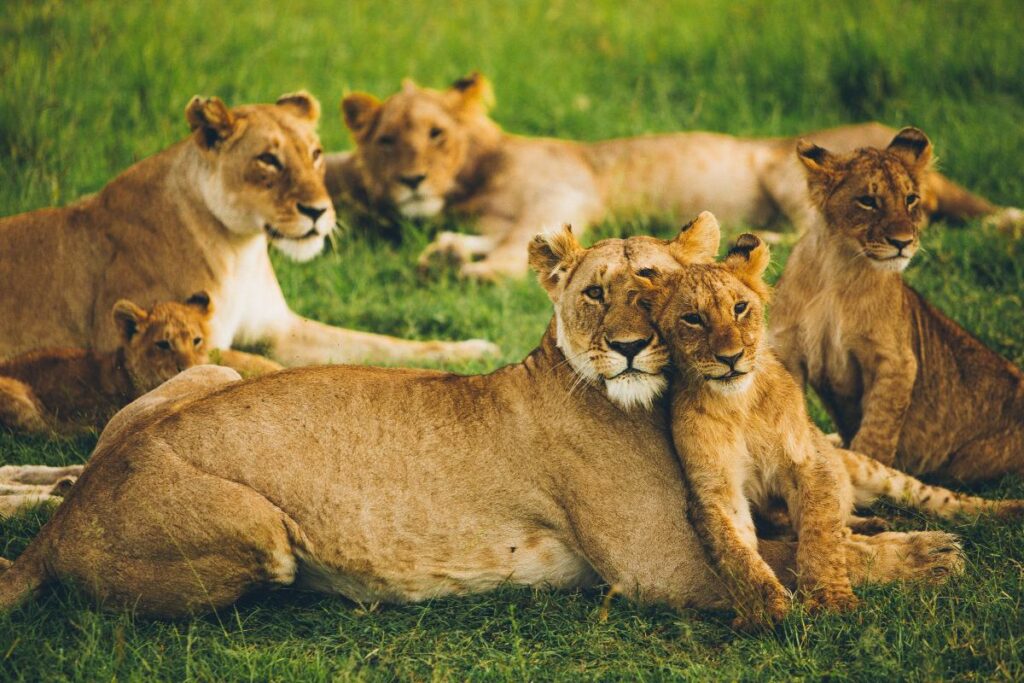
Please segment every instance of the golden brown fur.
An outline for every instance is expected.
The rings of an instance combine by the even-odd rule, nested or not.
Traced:
[[[126,297],[143,306],[184,298],[197,289],[208,290],[218,307],[210,322],[210,346],[227,350],[233,345],[265,344],[276,359],[287,365],[315,363],[463,359],[495,351],[489,342],[418,342],[331,327],[301,317],[288,309],[267,253],[268,241],[295,259],[306,260],[318,254],[336,219],[324,182],[324,162],[316,129],[320,106],[310,95],[298,93],[281,97],[276,104],[228,107],[217,98],[191,100],[184,114],[193,132],[188,138],[130,167],[97,193],[62,208],[43,209],[0,219],[0,360],[41,348],[72,347],[108,352],[120,343],[116,328],[108,313],[116,301]]]
[[[0,364],[0,425],[28,433],[67,433],[100,428],[121,408],[187,368],[208,362],[208,323],[213,308],[206,292],[198,292],[183,303],[163,302],[146,311],[127,299],[115,303],[112,314],[121,336],[121,345],[113,351],[103,352],[63,348],[32,352]]]
[[[917,129],[904,129],[885,150],[864,150],[837,155],[811,144],[800,145],[800,157],[807,169],[807,181],[823,217],[795,247],[781,282],[771,321],[772,338],[786,367],[802,385],[808,381],[827,407],[844,442],[852,449],[913,473],[929,473],[966,481],[989,479],[1011,472],[1024,474],[1024,376],[1016,366],[994,353],[904,283],[899,274],[916,251],[925,215],[920,198],[931,154],[930,141]]]
[[[442,372],[338,366],[292,369],[240,383],[233,372],[201,365],[184,373],[115,415],[82,476],[54,516],[0,580],[0,609],[8,609],[54,580],[69,580],[104,603],[168,617],[223,607],[258,588],[294,585],[366,601],[408,601],[485,591],[506,584],[564,587],[606,581],[633,599],[682,606],[721,606],[723,593],[686,518],[686,495],[663,411],[648,411],[611,400],[608,382],[623,363],[594,339],[629,340],[654,336],[653,326],[631,301],[634,273],[668,272],[680,268],[672,253],[689,251],[689,233],[670,243],[648,238],[604,241],[586,250],[565,232],[535,241],[530,253],[555,307],[555,317],[537,349],[522,362],[483,376],[460,376]],[[941,532],[851,538],[845,547],[855,582],[912,578],[941,579],[963,567],[953,536]],[[765,541],[759,551],[783,578],[793,565],[794,544]],[[564,348],[591,350],[596,376],[586,378],[570,364]],[[601,305],[584,302],[586,288],[603,287]],[[653,376],[624,393],[631,396],[658,379]],[[651,358],[647,374],[660,370]]]
[[[338,205],[385,216],[394,211],[406,217],[433,216],[443,211],[476,219],[479,235],[442,232],[419,259],[424,267],[433,260],[454,261],[464,276],[482,278],[522,274],[526,269],[526,246],[538,227],[572,223],[580,232],[610,216],[628,218],[637,214],[690,216],[708,208],[726,223],[767,226],[785,218],[801,227],[807,219],[807,192],[800,166],[792,156],[796,138],[748,139],[703,132],[655,135],[590,143],[508,135],[487,114],[493,99],[489,82],[475,72],[442,91],[421,88],[407,80],[400,91],[382,102],[363,92],[347,96],[341,107],[356,144],[355,152],[328,156],[327,185]],[[1001,210],[936,173],[931,173],[925,200],[933,213],[956,219],[990,216],[1007,227],[1024,225],[1024,214],[1014,209]],[[811,139],[840,150],[886,144],[894,131],[874,123],[848,126],[811,133]]]
[[[659,328],[666,337],[677,372],[672,383],[671,413],[673,437],[693,499],[689,517],[728,586],[741,626],[766,625],[781,619],[789,609],[788,593],[759,555],[751,507],[764,514],[773,498],[781,498],[787,506],[800,543],[797,558],[798,585],[807,591],[809,605],[842,610],[856,605],[840,545],[851,523],[860,526],[866,522],[853,516],[855,505],[871,503],[881,495],[949,517],[959,513],[992,510],[1004,515],[1019,515],[1024,508],[1021,501],[994,501],[958,496],[884,467],[859,454],[834,448],[808,418],[801,390],[764,341],[763,306],[769,294],[761,276],[769,261],[768,249],[754,235],[742,235],[723,263],[690,265],[653,289],[654,313]],[[717,232],[713,217],[705,213],[699,221]]]

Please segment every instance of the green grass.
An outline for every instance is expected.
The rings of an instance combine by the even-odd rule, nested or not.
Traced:
[[[458,2],[449,3],[292,1],[286,7],[238,2],[105,3],[5,1],[0,14],[0,216],[68,201],[99,188],[123,168],[185,135],[183,107],[193,93],[218,94],[230,102],[265,101],[304,86],[324,101],[323,139],[328,150],[348,147],[336,103],[350,89],[389,94],[404,75],[438,87],[477,67],[494,79],[499,103],[494,116],[511,131],[588,139],[692,128],[775,136],[868,118],[921,126],[931,135],[948,174],[1000,203],[1024,202],[1019,160],[1024,147],[1024,51],[1017,2],[897,2],[688,3]],[[1019,679],[1024,677],[1024,532],[1020,525],[949,524],[899,517],[903,528],[941,527],[963,534],[969,560],[967,576],[943,587],[874,587],[861,590],[864,607],[846,617],[793,615],[774,635],[743,636],[728,630],[728,616],[640,608],[615,600],[607,621],[600,620],[601,594],[516,591],[409,606],[358,606],[336,598],[288,592],[257,596],[215,616],[166,624],[99,612],[80,594],[60,589],[0,620],[0,679],[419,679],[684,678]],[[301,267],[275,257],[283,288],[294,309],[328,322],[411,337],[487,337],[503,345],[504,361],[518,360],[537,342],[550,313],[545,297],[531,279],[484,286],[416,278],[411,264],[429,233],[419,229],[398,246],[357,233],[342,238],[334,252]],[[907,277],[936,304],[1017,364],[1024,362],[1024,247],[970,225],[967,230],[933,229]],[[81,462],[94,439],[52,443],[0,434],[0,462]],[[0,553],[16,557],[46,518],[44,510],[0,523]],[[602,226],[592,237],[651,231],[667,234],[672,226],[653,223]],[[1024,497],[1020,480],[987,489],[991,495]],[[458,365],[460,371],[486,371],[494,363]]]

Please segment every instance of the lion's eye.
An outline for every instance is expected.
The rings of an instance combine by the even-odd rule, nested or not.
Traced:
[[[748,308],[748,302],[744,301],[738,301],[734,306],[734,311],[737,316],[742,315]]]
[[[320,159],[322,155],[322,149],[316,148],[318,149],[313,150],[312,155],[312,159],[314,162]]]
[[[435,140],[443,136],[444,132],[442,128],[436,126],[431,128],[429,134],[430,138]]]
[[[703,320],[699,313],[693,312],[681,316],[681,319],[687,324],[692,326],[703,327]]]
[[[914,206],[920,199],[917,194],[912,193],[907,195],[906,200],[906,206],[910,207]]]
[[[637,275],[641,277],[649,279],[655,277],[657,273],[656,269],[652,268],[643,268],[637,271]]]
[[[869,209],[873,209],[877,208],[877,202],[875,198],[869,195],[864,195],[856,198],[855,202],[863,208]]]
[[[156,342],[156,346],[162,350],[171,350],[171,345],[168,340],[161,340]]]
[[[390,146],[394,145],[395,141],[395,137],[391,135],[381,135],[377,140],[377,144],[384,146]]]
[[[279,170],[283,169],[283,164],[277,156],[270,152],[266,152],[257,156],[256,160],[263,164]]]
[[[201,345],[203,341],[204,340],[200,337],[194,337],[193,342],[194,346],[197,347]]]
[[[600,286],[595,285],[588,287],[584,290],[584,294],[589,298],[596,301],[602,301],[604,296],[604,289]]]

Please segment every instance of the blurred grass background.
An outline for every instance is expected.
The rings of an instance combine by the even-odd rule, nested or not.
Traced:
[[[948,175],[999,203],[1024,204],[1019,158],[1024,148],[1024,50],[1020,2],[715,2],[710,0],[627,2],[327,2],[34,2],[7,0],[0,5],[0,216],[63,203],[97,190],[127,166],[186,135],[183,107],[193,94],[218,95],[230,103],[271,101],[283,93],[306,87],[323,102],[322,138],[329,151],[350,146],[336,104],[352,89],[387,96],[405,75],[437,88],[476,68],[493,79],[497,96],[496,119],[511,132],[589,139],[688,129],[710,129],[744,135],[785,135],[875,118],[894,126],[914,124],[929,132]],[[257,597],[218,615],[184,622],[152,623],[124,614],[103,614],[72,591],[59,590],[0,620],[0,677],[6,680],[446,678],[550,679],[571,677],[644,678],[1021,679],[1024,675],[1024,532],[1019,524],[932,522],[900,516],[904,528],[942,527],[963,534],[971,563],[966,577],[944,587],[865,588],[863,608],[848,616],[791,617],[776,635],[753,637],[733,634],[724,615],[682,614],[615,603],[607,623],[598,619],[601,595],[518,591],[411,606],[355,606],[342,599],[287,592]],[[299,266],[274,256],[283,288],[294,309],[327,322],[411,337],[486,337],[502,344],[503,360],[454,366],[458,371],[481,371],[519,359],[537,343],[550,313],[546,298],[530,278],[492,286],[416,278],[412,263],[436,226],[411,227],[400,245],[351,233],[316,262]],[[1024,246],[973,225],[931,230],[907,276],[928,298],[1018,365],[1024,361]],[[48,442],[0,434],[0,462],[82,462],[95,440]],[[41,509],[0,524],[0,552],[14,558],[47,517]],[[589,238],[647,232],[669,235],[674,226],[654,221],[600,226]],[[1024,497],[1019,479],[988,487],[989,495]],[[773,260],[779,273],[787,252],[781,248]]]

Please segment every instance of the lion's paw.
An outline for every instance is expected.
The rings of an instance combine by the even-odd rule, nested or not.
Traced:
[[[1024,236],[1024,210],[1014,207],[1004,207],[986,217],[983,221],[984,225],[993,227],[999,231],[1009,234],[1016,238]]]

